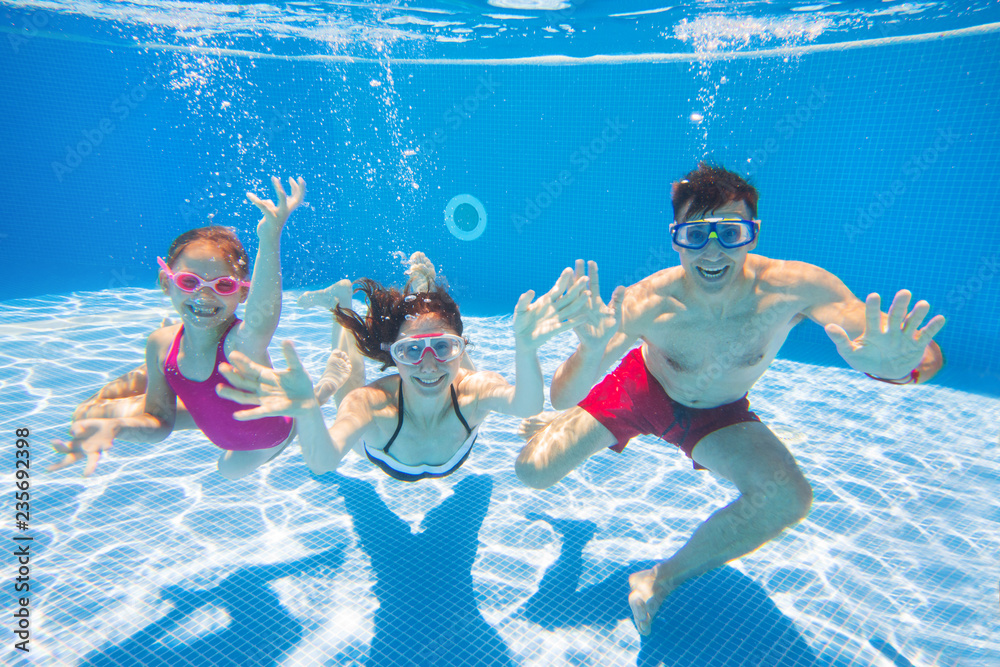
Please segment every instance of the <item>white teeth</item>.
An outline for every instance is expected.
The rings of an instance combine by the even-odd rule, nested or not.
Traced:
[[[701,267],[697,267],[699,272],[704,276],[710,278],[716,278],[722,276],[726,271],[729,267],[724,267],[717,269],[712,270]]]
[[[212,316],[219,312],[220,308],[217,306],[212,306],[193,304],[189,304],[189,310],[194,314],[201,317]]]
[[[420,384],[426,386],[433,386],[437,384],[442,380],[444,376],[442,376],[432,381],[426,381],[419,378],[413,378]]]

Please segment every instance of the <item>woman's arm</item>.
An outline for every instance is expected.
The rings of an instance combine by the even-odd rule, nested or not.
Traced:
[[[371,395],[368,386],[349,393],[340,406],[334,425],[327,430],[318,399],[310,378],[303,368],[292,343],[286,340],[281,346],[289,369],[278,371],[254,362],[241,352],[233,352],[230,356],[231,364],[220,364],[220,371],[233,386],[218,385],[216,391],[220,396],[245,404],[254,404],[258,407],[236,412],[234,418],[243,421],[273,416],[289,416],[295,418],[297,432],[304,459],[314,473],[319,474],[336,469],[342,459],[373,423],[372,411],[368,399]]]
[[[515,385],[511,386],[497,373],[474,373],[467,378],[468,386],[475,392],[477,408],[485,415],[489,410],[524,417],[536,414],[544,408],[544,383],[537,352],[539,347],[557,334],[579,325],[586,315],[585,308],[589,294],[586,290],[586,278],[574,276],[573,269],[566,268],[549,292],[534,301],[534,290],[521,295],[515,308],[513,325],[515,344]]]
[[[322,474],[336,469],[347,454],[365,435],[375,422],[370,400],[370,387],[363,387],[349,393],[340,404],[334,424],[327,430],[320,414],[319,421],[313,415],[308,423],[299,428],[298,435],[303,456],[308,466],[314,474]]]

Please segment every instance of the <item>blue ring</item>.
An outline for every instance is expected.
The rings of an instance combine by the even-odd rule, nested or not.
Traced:
[[[446,206],[444,213],[446,226],[451,234],[460,240],[469,241],[475,240],[484,232],[487,225],[487,214],[485,208],[479,200],[470,194],[460,194],[452,198]],[[469,204],[477,211],[479,218],[477,225],[472,230],[463,230],[455,223],[454,216],[457,207],[463,204]]]

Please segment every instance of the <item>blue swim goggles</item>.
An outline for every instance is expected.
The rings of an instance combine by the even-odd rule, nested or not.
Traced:
[[[737,218],[705,218],[681,223],[675,223],[670,227],[673,242],[681,248],[698,250],[705,247],[711,238],[716,238],[721,246],[728,249],[738,248],[755,241],[761,220],[749,220]]]

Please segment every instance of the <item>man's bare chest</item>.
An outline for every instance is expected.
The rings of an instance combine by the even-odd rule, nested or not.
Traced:
[[[656,318],[643,338],[655,348],[668,368],[678,373],[696,372],[710,365],[732,370],[748,369],[771,361],[790,330],[798,320],[796,311],[784,304],[772,304],[753,302],[742,308],[721,314],[692,310],[662,314]]]

